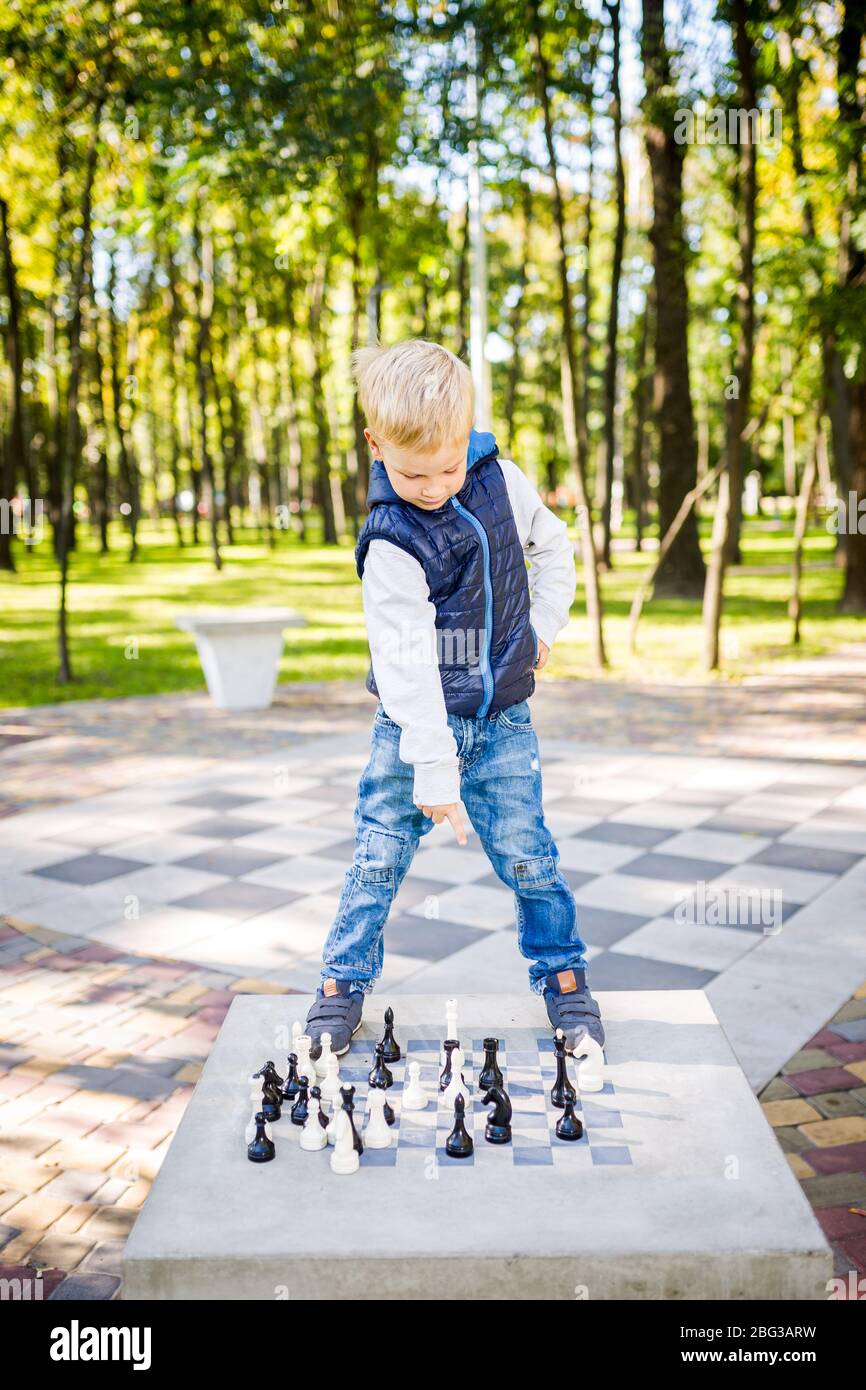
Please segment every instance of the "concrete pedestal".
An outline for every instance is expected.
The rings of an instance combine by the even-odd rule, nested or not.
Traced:
[[[387,1096],[398,1116],[391,1148],[364,1151],[359,1172],[343,1177],[330,1172],[331,1150],[304,1153],[287,1110],[272,1128],[277,1158],[262,1166],[247,1161],[244,1134],[249,1108],[249,1075],[271,1057],[283,1075],[293,1019],[304,1020],[309,1000],[300,996],[240,996],[233,1004],[124,1254],[124,1299],[704,1299],[819,1299],[833,1270],[830,1249],[702,991],[598,993],[607,1032],[604,1090],[579,1097],[584,1136],[577,1144],[556,1140],[549,1094],[554,1072],[551,1034],[542,1000],[534,995],[475,995],[460,998],[460,1037],[467,1054],[474,1153],[469,1160],[448,1159],[443,1145],[452,1121],[435,1090],[446,997],[395,995],[396,1035],[404,1053]],[[474,1087],[486,1035],[501,1038],[500,1060],[514,1108],[512,1145],[490,1145],[484,1139],[486,1112]],[[363,1027],[341,1065],[341,1082],[356,1085],[356,1121],[364,1123],[366,1080],[388,999],[383,992],[367,997]],[[406,1061],[418,1059],[433,1100],[427,1111],[400,1114]]]
[[[304,626],[304,619],[288,609],[243,609],[210,610],[179,615],[176,619],[176,625],[194,636],[209,692],[217,708],[240,711],[267,708],[272,702],[283,643],[283,631],[287,626]]]

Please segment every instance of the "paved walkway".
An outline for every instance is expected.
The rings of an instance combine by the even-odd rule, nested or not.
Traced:
[[[3,817],[0,821],[0,971],[0,1243],[5,1266],[49,1269],[59,1297],[112,1297],[117,1289],[120,1251],[232,997],[237,990],[308,991],[316,981],[320,948],[353,850],[352,815],[358,775],[366,759],[373,702],[355,683],[284,688],[274,709],[256,717],[218,714],[198,695],[11,710],[0,721]],[[547,817],[576,896],[594,989],[705,988],[836,1249],[839,1268],[863,1267],[863,1219],[848,1207],[866,1208],[866,1008],[862,938],[866,909],[866,709],[863,652],[857,651],[767,681],[669,689],[543,680],[532,708],[541,739]],[[516,990],[526,984],[514,934],[512,896],[493,873],[474,836],[460,849],[445,825],[424,838],[387,926],[385,987],[392,991]],[[727,915],[677,921],[677,903],[711,901]]]

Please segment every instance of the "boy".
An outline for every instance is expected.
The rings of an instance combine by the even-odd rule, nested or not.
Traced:
[[[585,954],[571,888],[557,866],[558,850],[544,822],[538,745],[528,704],[555,637],[567,621],[576,586],[573,550],[564,524],[549,510],[513,461],[498,459],[494,435],[473,430],[474,392],[470,370],[444,347],[424,340],[411,340],[386,348],[371,345],[352,354],[372,458],[367,515],[355,549],[372,659],[365,687],[380,700],[374,718],[370,759],[361,776],[355,811],[356,847],[332,927],[324,945],[320,988],[306,1020],[314,1058],[321,1054],[320,1035],[328,1030],[335,1053],[344,1054],[361,1022],[363,999],[382,971],[384,922],[421,837],[447,818],[460,845],[467,844],[460,799],[498,876],[515,892],[518,946],[529,962],[529,988],[544,995],[550,1023],[564,1030],[570,1052],[583,1031],[605,1043],[599,1008],[585,983]]]

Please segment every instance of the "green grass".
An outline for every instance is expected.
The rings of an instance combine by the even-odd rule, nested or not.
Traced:
[[[3,706],[203,689],[203,678],[192,639],[173,625],[181,609],[217,605],[289,605],[306,617],[307,627],[286,630],[280,681],[364,678],[368,657],[360,590],[350,539],[340,546],[306,545],[282,535],[271,551],[251,532],[239,532],[236,545],[224,549],[224,569],[216,573],[207,546],[178,548],[172,530],[145,523],[140,532],[140,559],[133,565],[126,560],[127,539],[118,526],[111,534],[112,554],[101,557],[87,527],[80,526],[79,547],[71,562],[69,630],[74,683],[57,684],[56,621],[58,574],[48,539],[30,550],[16,549],[17,575],[0,574],[0,700]],[[766,570],[758,575],[728,571],[723,629],[724,680],[771,670],[781,660],[835,650],[843,642],[866,639],[866,619],[839,616],[836,610],[843,572],[834,568],[805,570],[802,587],[804,605],[801,646],[792,648],[787,610],[789,575],[772,573],[772,567],[791,564],[792,528],[751,521],[743,535],[743,565]],[[652,553],[618,552],[611,572],[602,576],[610,680],[624,678],[667,683],[703,679],[700,603],[652,599],[645,607],[635,657],[626,646],[628,612],[637,583],[652,561]],[[577,679],[594,675],[581,581],[570,621],[556,644],[548,669],[554,675]],[[833,559],[833,537],[817,525],[806,535],[805,565]],[[709,522],[701,520],[702,545],[708,545]]]

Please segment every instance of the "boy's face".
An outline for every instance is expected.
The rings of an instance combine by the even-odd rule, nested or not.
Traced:
[[[427,510],[438,509],[460,490],[466,478],[466,458],[470,436],[429,452],[399,449],[383,441],[377,441],[366,428],[363,432],[375,456],[383,461],[391,485],[401,499]]]

